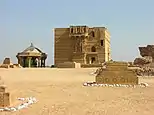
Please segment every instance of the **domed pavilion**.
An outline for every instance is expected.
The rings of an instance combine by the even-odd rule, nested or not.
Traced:
[[[43,67],[47,66],[45,64],[45,62],[47,58],[47,54],[43,52],[38,48],[36,47],[31,43],[31,45],[23,51],[17,54],[16,56],[18,60],[18,64],[19,64],[23,67]]]

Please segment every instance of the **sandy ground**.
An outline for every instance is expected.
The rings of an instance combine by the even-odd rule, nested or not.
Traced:
[[[148,83],[151,86],[144,88],[124,88],[98,87],[84,87],[82,82],[90,81],[94,81],[95,77],[89,74],[95,70],[94,68],[92,69],[0,69],[0,75],[7,86],[7,90],[11,93],[11,104],[14,105],[19,103],[15,98],[22,97],[27,97],[34,96],[38,101],[37,103],[32,105],[25,109],[16,112],[8,113],[1,112],[0,115],[152,115],[154,112],[154,78],[140,78],[140,81]]]

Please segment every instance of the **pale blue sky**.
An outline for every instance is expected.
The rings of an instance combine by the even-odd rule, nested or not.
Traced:
[[[112,56],[113,60],[122,60],[131,61],[137,56],[139,56],[138,47],[139,46],[150,44],[154,44],[154,0],[92,0],[31,0],[0,0],[0,47],[0,59],[1,63],[4,57],[10,57],[14,63],[17,62],[16,58],[16,54],[24,49],[29,46],[32,41],[35,45],[39,47],[48,54],[48,59],[47,63],[52,65],[53,61],[53,29],[57,27],[67,27],[71,24],[93,26],[106,26],[109,30],[111,34],[111,44]]]

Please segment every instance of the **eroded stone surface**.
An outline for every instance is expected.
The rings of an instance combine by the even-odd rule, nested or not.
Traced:
[[[154,63],[154,45],[148,45],[145,47],[139,47],[139,51],[141,56],[140,58],[136,58],[134,61],[134,64],[137,65],[142,65],[142,66],[146,65],[152,67],[152,66]]]
[[[0,107],[6,107],[10,106],[10,93],[6,92],[4,92],[5,90],[4,88],[4,90],[0,92]]]

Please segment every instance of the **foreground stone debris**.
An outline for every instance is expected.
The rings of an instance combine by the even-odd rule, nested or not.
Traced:
[[[128,68],[128,66],[129,64],[125,62],[119,62],[111,61],[106,63],[105,63],[102,68],[101,66],[101,68],[96,70],[96,71],[90,74],[95,75],[96,75],[95,80],[97,81],[93,82],[86,82],[82,85],[87,86],[94,86],[111,87],[145,87],[150,86],[146,83],[139,83],[138,77],[136,73],[136,72],[131,69]]]
[[[118,84],[99,84],[95,82],[86,82],[82,84],[84,85],[82,86],[92,86],[105,87],[127,87],[125,88],[132,87],[132,88],[139,87],[146,87],[150,86],[146,83],[141,83],[137,85],[132,85]]]
[[[23,102],[23,103],[15,107],[8,107],[0,108],[0,112],[5,111],[11,112],[14,111],[20,110],[26,108],[30,105],[37,102],[36,98],[32,97],[28,97],[30,98],[19,98],[17,99]],[[25,103],[25,101],[26,101],[26,102]]]

